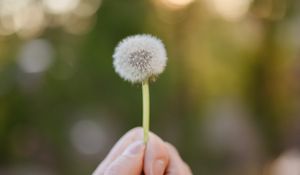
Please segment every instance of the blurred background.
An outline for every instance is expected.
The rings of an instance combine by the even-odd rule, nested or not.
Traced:
[[[140,87],[123,81],[114,71],[112,64],[112,54],[115,46],[124,37],[139,33],[148,33],[160,37],[166,45],[169,59],[167,69],[151,87],[151,130],[177,147],[183,158],[191,167],[195,175],[300,175],[300,0],[294,0],[0,0],[0,175],[76,175],[91,174],[120,136],[133,127],[141,125],[142,100]]]

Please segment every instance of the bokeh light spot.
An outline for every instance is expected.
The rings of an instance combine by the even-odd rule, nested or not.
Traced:
[[[94,121],[85,119],[86,120],[80,120],[78,121],[72,126],[71,131],[71,141],[73,145],[76,149],[79,152],[83,154],[90,155],[98,153],[102,150],[103,145],[107,145],[104,143],[106,140],[106,134],[100,126],[95,122]]]
[[[242,18],[247,13],[252,2],[252,0],[207,0],[207,2],[212,10],[214,11],[226,20],[231,21],[236,21]]]
[[[78,16],[82,17],[86,17],[94,15],[99,8],[102,2],[102,0],[88,0],[90,1],[85,0],[81,0],[79,4],[75,10],[74,9],[74,14],[76,14]]]
[[[44,5],[47,10],[51,13],[56,14],[62,14],[67,13],[75,9],[79,3],[81,1],[77,0],[43,0]]]
[[[171,9],[178,10],[176,9],[181,9],[187,6],[193,2],[195,1],[193,0],[160,0],[162,3],[163,4],[169,8]]]
[[[24,45],[21,50],[20,54],[17,61],[19,66],[24,72],[29,73],[37,73],[41,72],[46,71],[53,61],[54,51],[51,44],[46,40],[42,39],[35,39],[37,40],[32,40],[24,44]]]

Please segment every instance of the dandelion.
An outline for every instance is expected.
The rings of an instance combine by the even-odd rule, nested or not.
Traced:
[[[147,142],[149,129],[150,108],[149,85],[149,80],[153,81],[164,71],[166,64],[167,60],[167,56],[165,48],[162,42],[157,38],[151,35],[141,34],[127,37],[118,44],[113,55],[113,64],[116,72],[123,79],[132,83],[142,83],[143,105],[143,118],[144,138],[144,142]]]

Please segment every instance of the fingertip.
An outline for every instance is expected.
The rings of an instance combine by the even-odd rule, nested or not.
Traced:
[[[132,129],[127,132],[128,135],[131,135],[131,137],[130,137],[132,141],[138,140],[142,140],[143,138],[143,128],[141,127],[136,127]]]
[[[152,133],[150,133],[149,136],[149,140],[146,146],[144,161],[144,168],[145,174],[154,175],[160,175],[164,174],[164,172],[168,164],[169,159],[168,152],[163,140],[156,135]]]
[[[105,158],[101,163],[96,169],[93,175],[99,174],[103,174],[103,172],[119,155],[123,153],[126,148],[132,143],[139,140],[142,140],[143,136],[143,129],[140,127],[136,127],[126,132],[118,141],[113,147]]]
[[[143,130],[143,128],[139,126],[137,127],[135,127],[129,130],[127,133],[133,134],[137,134],[142,132]]]
[[[142,171],[143,165],[143,161],[145,145],[142,140],[140,140],[134,142],[127,147],[119,157],[110,164],[107,168],[104,173],[104,175],[121,175],[119,174],[126,175],[140,175]]]

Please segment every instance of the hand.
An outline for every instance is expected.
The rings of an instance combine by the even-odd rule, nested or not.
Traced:
[[[134,128],[125,134],[115,145],[107,156],[101,163],[98,167],[94,172],[93,175],[140,175],[143,173],[146,175],[192,175],[190,168],[182,160],[175,147],[170,144],[165,142],[156,135],[150,132],[148,144],[146,145],[142,142],[143,136],[143,128]]]

